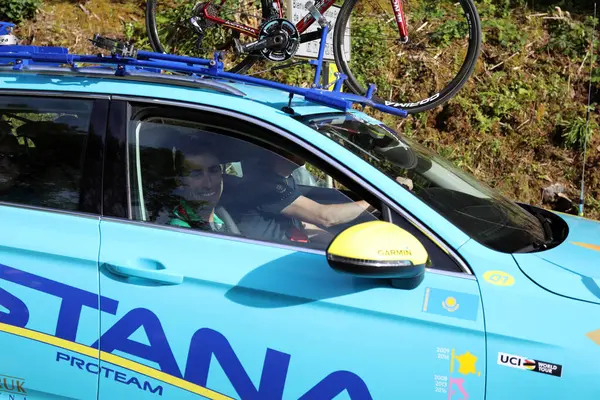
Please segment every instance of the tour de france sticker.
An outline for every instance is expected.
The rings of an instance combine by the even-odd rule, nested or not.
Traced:
[[[559,377],[562,377],[562,365],[552,363],[528,358],[526,357],[515,355],[499,352],[497,361],[498,365],[524,370],[536,372]]]
[[[491,270],[484,273],[483,277],[485,281],[491,284],[499,286],[510,286],[514,285],[515,281],[513,276],[503,271],[497,270]]]
[[[483,378],[479,369],[478,363],[479,358],[476,354],[464,349],[460,350],[455,348],[437,347],[436,354],[436,359],[443,361],[436,364],[440,367],[434,377],[434,392],[444,394],[445,398],[452,400],[458,398],[469,399],[473,394],[472,392],[473,386],[479,387]]]

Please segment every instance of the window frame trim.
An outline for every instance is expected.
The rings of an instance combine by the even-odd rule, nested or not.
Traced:
[[[0,89],[0,96],[7,95],[30,96],[48,97],[75,98],[83,98],[100,99],[111,100],[111,95],[106,94],[79,92],[49,91],[34,90],[18,89]]]
[[[116,99],[112,96],[108,115],[104,150],[102,182],[102,217],[107,216],[126,219],[131,219],[129,192],[129,167],[127,163],[127,123],[130,117],[130,106],[128,101]]]
[[[438,271],[446,274],[462,276],[474,276],[467,262],[438,236],[419,220],[385,194],[365,180],[352,170],[314,146],[290,132],[267,121],[243,113],[204,104],[173,100],[166,100],[130,95],[113,95],[112,101],[123,101],[127,103],[128,109],[132,109],[130,103],[145,103],[151,106],[163,105],[173,107],[178,107],[203,112],[209,112],[246,122],[267,130],[302,148],[351,180],[379,200],[384,208],[389,207],[414,226],[432,241],[437,246],[457,263],[462,272],[452,272],[434,269],[429,271]],[[216,235],[223,238],[238,240],[249,240],[255,243],[280,246],[305,251],[309,249],[292,245],[283,245],[271,242],[254,239],[231,237],[226,235],[203,232],[196,232],[205,235]],[[130,188],[127,186],[127,199],[130,204],[131,198]],[[145,225],[157,226],[155,224],[139,221],[134,221]],[[133,222],[130,210],[128,210],[128,220]],[[324,251],[311,249],[311,253],[315,251],[325,255]],[[126,132],[126,149],[128,145],[128,132]],[[129,169],[126,176],[129,183]],[[125,125],[129,125],[129,119]],[[174,227],[165,227],[171,229]]]

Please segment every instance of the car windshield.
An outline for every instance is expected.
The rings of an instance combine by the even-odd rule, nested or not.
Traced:
[[[423,146],[396,132],[382,123],[363,114],[352,112],[344,114],[312,116],[302,119],[305,124],[338,143],[373,165],[392,179],[410,189],[413,193],[475,240],[493,249],[504,252],[533,251],[546,241],[543,228],[537,217],[461,170]]]

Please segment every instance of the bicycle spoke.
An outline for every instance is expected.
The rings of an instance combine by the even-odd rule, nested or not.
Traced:
[[[368,83],[376,83],[379,93],[385,93],[386,100],[415,103],[425,99],[425,104],[430,101],[431,95],[435,99],[452,91],[463,84],[464,80],[454,82],[454,77],[469,75],[477,56],[473,57],[473,51],[479,52],[479,34],[471,46],[470,26],[464,14],[466,5],[472,0],[438,0],[426,3],[416,0],[409,0],[404,3],[405,19],[408,25],[409,39],[407,43],[401,42],[392,5],[390,1],[364,0],[347,0],[340,13],[349,25],[349,33],[343,29],[348,25],[336,25],[335,39],[339,46],[351,46],[336,51],[341,71],[348,75],[348,84],[352,90],[364,91]],[[469,18],[479,26],[479,18],[472,14]],[[350,59],[346,59],[349,51]]]

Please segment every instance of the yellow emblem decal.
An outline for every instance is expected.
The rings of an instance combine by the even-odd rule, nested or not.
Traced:
[[[600,329],[599,329],[586,333],[586,336],[593,341],[598,345],[600,345]]]
[[[511,286],[516,282],[513,276],[503,271],[496,270],[492,270],[484,273],[483,277],[485,281],[494,285],[501,286]]]
[[[459,305],[455,298],[456,297],[448,296],[442,303],[442,305],[447,311],[452,312],[456,311],[459,307]]]
[[[459,355],[455,355],[454,349],[452,349],[451,358],[450,373],[454,372],[454,360],[458,361],[458,373],[463,375],[476,374],[480,377],[480,372],[477,371],[476,367],[476,363],[479,358],[467,351],[463,354]]]

